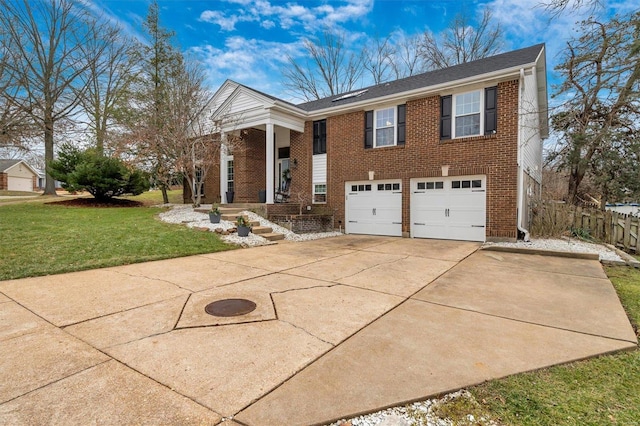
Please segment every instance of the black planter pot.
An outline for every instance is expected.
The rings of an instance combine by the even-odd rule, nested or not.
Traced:
[[[247,237],[249,234],[251,228],[246,226],[238,226],[237,228],[237,232],[239,237]]]
[[[212,223],[220,223],[221,215],[222,214],[217,214],[210,212],[209,211],[209,216],[211,224]]]
[[[229,191],[227,192],[226,193],[226,200],[228,204],[234,203],[233,202],[234,197],[234,193],[233,191]]]

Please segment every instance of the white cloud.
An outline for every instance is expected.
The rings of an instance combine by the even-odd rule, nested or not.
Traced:
[[[289,29],[300,26],[306,31],[314,32],[325,27],[332,27],[352,21],[362,20],[373,8],[373,0],[345,0],[342,5],[336,6],[329,4],[322,4],[315,7],[292,2],[283,5],[273,4],[267,0],[227,0],[228,4],[241,6],[224,14],[217,10],[207,10],[201,13],[200,20],[218,25],[223,31],[233,31],[238,22],[247,22],[251,21],[260,22],[261,27],[269,29],[278,26],[283,29]]]
[[[302,48],[301,42],[288,43],[272,42],[254,39],[249,39],[239,36],[234,36],[226,39],[224,47],[220,48],[210,45],[205,45],[191,48],[189,52],[193,54],[204,64],[209,76],[209,83],[214,90],[218,87],[228,78],[256,89],[285,99],[284,89],[281,85],[282,71],[287,62],[287,56],[299,56]]]

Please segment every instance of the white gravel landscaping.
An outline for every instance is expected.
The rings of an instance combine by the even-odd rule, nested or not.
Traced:
[[[175,224],[183,224],[191,228],[208,229],[212,231],[219,229],[226,231],[237,226],[231,221],[221,220],[220,223],[214,224],[210,223],[208,213],[203,213],[194,211],[193,207],[188,205],[172,205],[170,210],[162,213],[159,216],[162,221]],[[298,241],[305,241],[323,238],[339,236],[344,234],[337,232],[332,232],[301,234],[297,234],[285,228],[275,224],[252,212],[248,211],[244,211],[240,214],[247,216],[250,221],[258,221],[261,226],[271,227],[274,233],[280,233],[284,235],[285,240]],[[244,247],[250,247],[273,244],[276,244],[256,234],[250,233],[248,237],[239,237],[236,232],[228,235],[221,235],[221,239],[226,242],[243,246]]]
[[[485,243],[485,246],[495,246],[532,249],[580,253],[589,253],[598,254],[601,261],[624,262],[624,260],[613,250],[603,245],[591,243],[575,239],[532,239],[530,242],[518,241],[514,243]]]

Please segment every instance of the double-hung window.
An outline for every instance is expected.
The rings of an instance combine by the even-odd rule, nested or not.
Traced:
[[[440,139],[448,139],[493,134],[497,129],[497,119],[496,110],[497,106],[496,97],[497,87],[490,87],[483,90],[478,90],[446,96],[441,97],[440,112]]]
[[[372,111],[365,111],[365,148],[372,148],[392,146],[405,144],[405,130],[406,104],[396,106]]]

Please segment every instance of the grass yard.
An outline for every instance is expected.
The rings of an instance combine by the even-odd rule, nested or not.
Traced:
[[[510,425],[573,425],[577,426],[628,425],[640,425],[640,350],[635,350],[554,367],[530,373],[525,373],[494,381],[469,389],[480,404],[476,418],[486,413],[501,424]],[[607,271],[636,330],[640,322],[640,270],[627,267],[608,267]]]
[[[226,250],[234,247],[221,242],[217,234],[193,230],[181,225],[172,225],[161,222],[155,217],[163,209],[148,207],[121,207],[103,208],[69,207],[48,203],[23,202],[0,206],[0,280],[52,274],[176,257]],[[157,201],[146,199],[142,201],[157,204]]]

